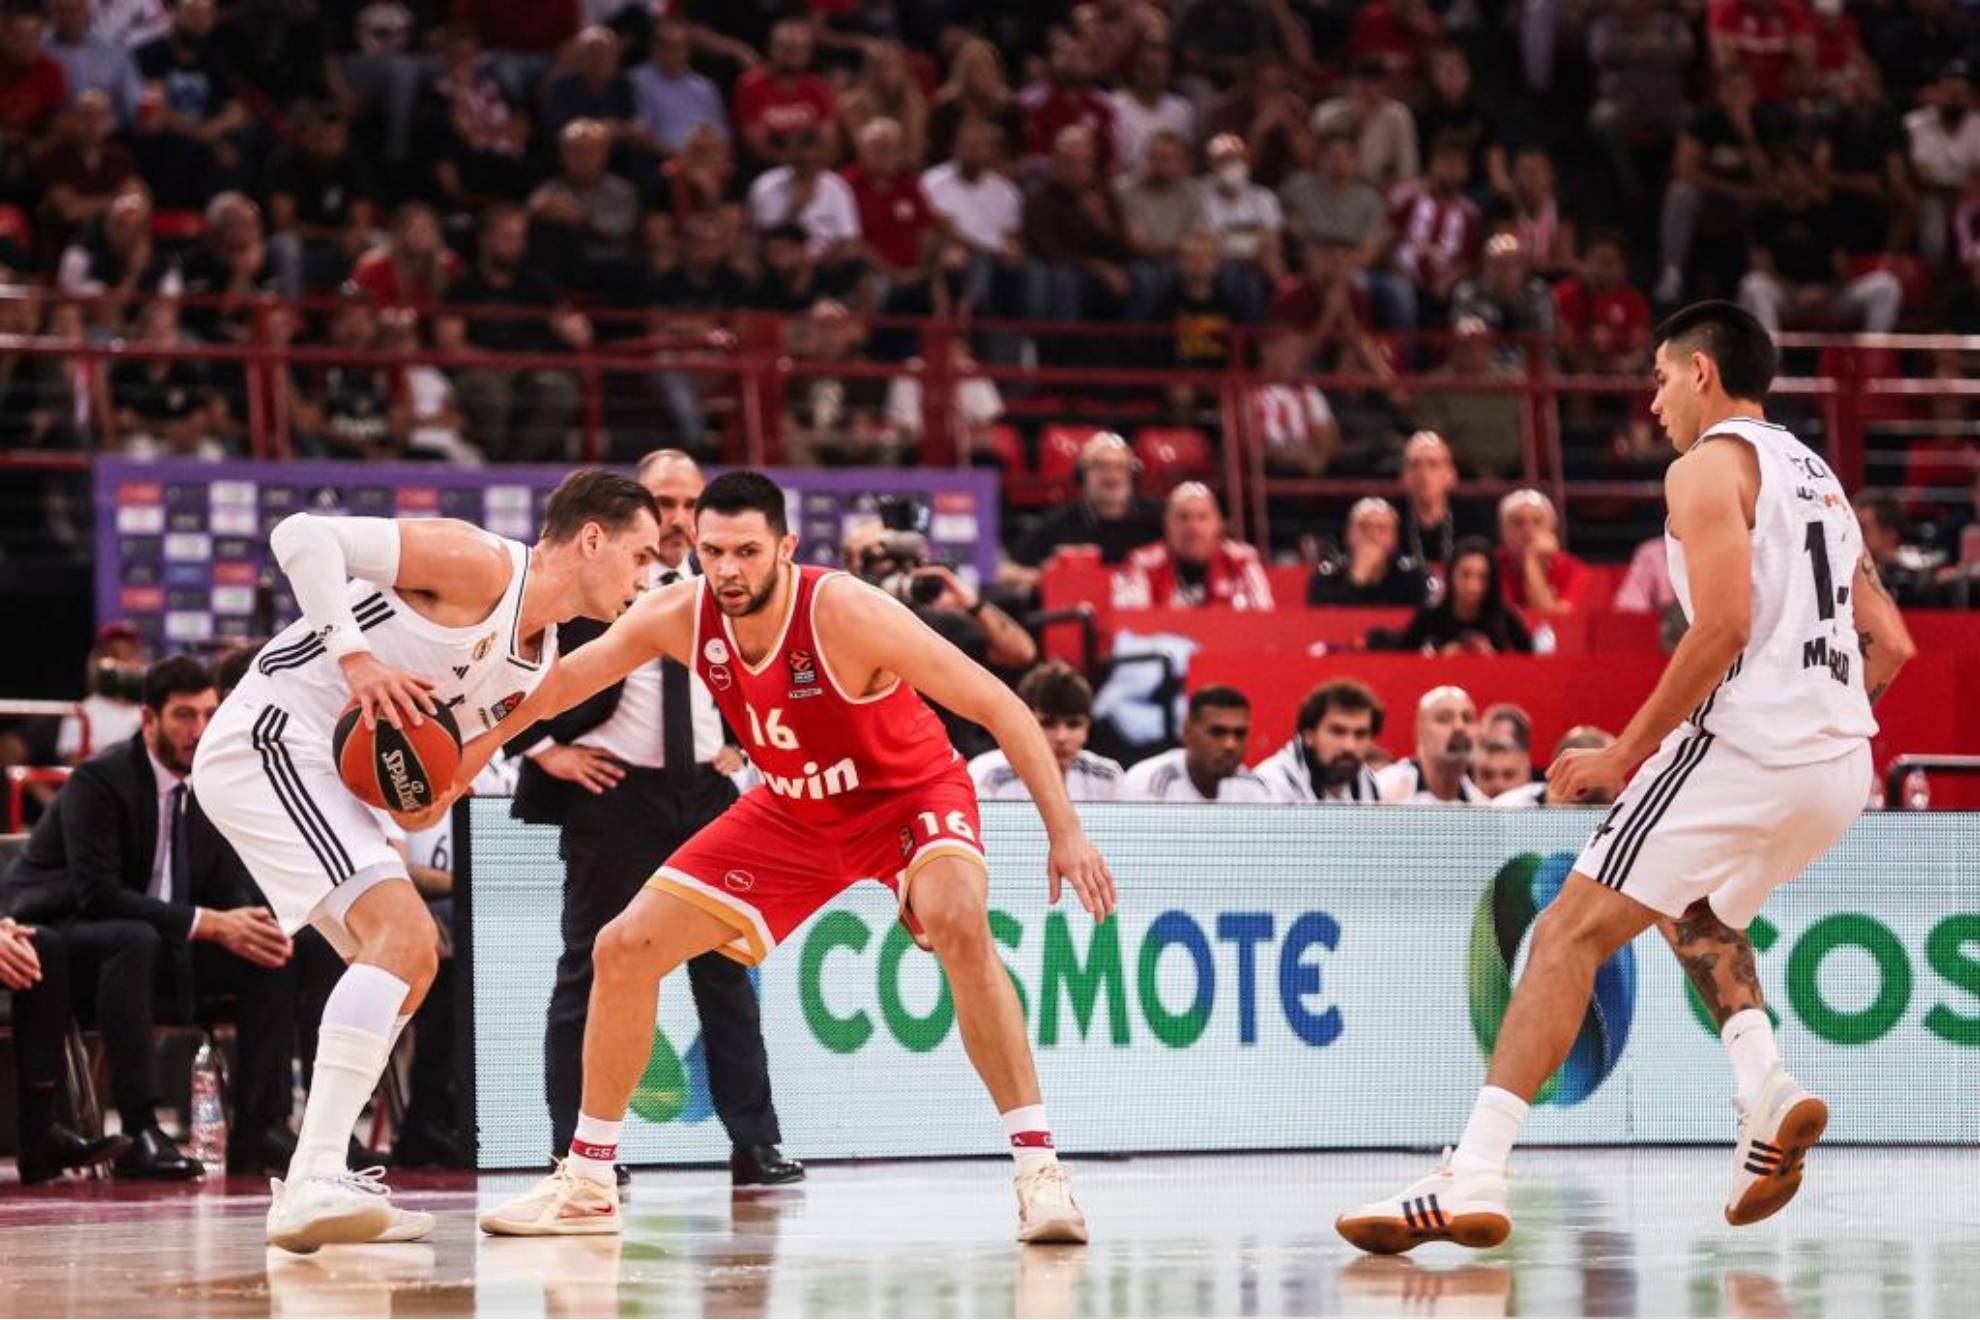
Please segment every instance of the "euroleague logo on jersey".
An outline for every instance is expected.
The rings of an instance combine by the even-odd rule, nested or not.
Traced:
[[[797,700],[817,695],[823,690],[817,684],[818,679],[816,661],[810,652],[800,649],[794,649],[787,654],[787,662],[793,687],[788,691],[787,699]]]

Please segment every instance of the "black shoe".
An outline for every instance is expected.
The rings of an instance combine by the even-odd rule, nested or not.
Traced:
[[[392,1160],[386,1151],[372,1149],[362,1144],[354,1135],[347,1145],[347,1167],[352,1170],[360,1170],[374,1167],[391,1166]]]
[[[284,1176],[293,1158],[297,1139],[281,1124],[271,1124],[263,1127],[249,1129],[230,1135],[227,1154],[227,1172],[231,1174]]]
[[[129,1138],[120,1135],[88,1139],[63,1126],[52,1125],[42,1140],[24,1144],[17,1157],[17,1168],[22,1185],[35,1185],[52,1180],[68,1170],[85,1168],[106,1163],[123,1154],[132,1144]]]
[[[203,1174],[203,1166],[183,1153],[179,1148],[161,1129],[154,1125],[136,1133],[129,1148],[116,1161],[112,1171],[119,1178],[177,1181],[197,1179]]]
[[[466,1169],[470,1163],[465,1148],[456,1134],[428,1124],[414,1124],[402,1130],[392,1150],[394,1167],[408,1169],[431,1168],[450,1169]]]
[[[734,1150],[730,1161],[732,1184],[738,1186],[769,1186],[789,1184],[803,1181],[807,1175],[801,1162],[785,1158],[774,1144],[763,1144]]]

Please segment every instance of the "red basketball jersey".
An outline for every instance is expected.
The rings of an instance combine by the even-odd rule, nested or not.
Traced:
[[[939,719],[908,684],[898,681],[878,695],[858,699],[842,690],[815,632],[815,604],[820,585],[838,571],[807,565],[797,568],[780,640],[756,667],[745,664],[726,616],[719,609],[705,579],[701,580],[695,635],[695,667],[731,728],[741,737],[768,790],[780,806],[802,821],[829,826],[858,816],[901,791],[928,783],[959,759]]]

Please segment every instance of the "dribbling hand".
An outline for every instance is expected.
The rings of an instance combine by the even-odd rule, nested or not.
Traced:
[[[1085,908],[1097,922],[1105,920],[1116,907],[1114,882],[1103,858],[1083,832],[1076,832],[1068,838],[1052,840],[1048,858],[1048,881],[1050,902],[1056,906],[1061,896],[1063,883],[1069,883]]]
[[[380,717],[395,728],[416,727],[424,723],[424,716],[438,709],[431,693],[434,685],[428,680],[383,664],[367,651],[354,651],[342,656],[340,663],[354,699],[359,703],[367,729],[375,729]]]

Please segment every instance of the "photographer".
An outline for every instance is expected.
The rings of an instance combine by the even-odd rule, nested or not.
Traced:
[[[148,649],[134,625],[118,620],[102,626],[87,660],[85,676],[88,693],[80,703],[88,722],[87,744],[85,748],[82,721],[73,715],[63,718],[57,737],[57,754],[64,763],[77,766],[93,752],[128,739],[139,730],[144,675],[150,660]]]

